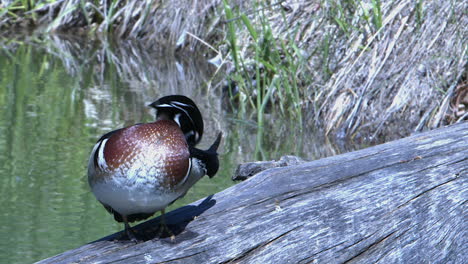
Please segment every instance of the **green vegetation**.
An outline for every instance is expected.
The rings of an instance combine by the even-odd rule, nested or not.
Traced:
[[[262,126],[266,111],[280,111],[280,117],[301,121],[304,111],[312,111],[315,123],[323,125],[327,133],[336,132],[351,138],[362,137],[362,132],[371,133],[367,139],[373,139],[382,134],[391,134],[400,129],[398,121],[407,119],[407,131],[436,126],[449,121],[442,116],[452,112],[447,103],[459,94],[453,90],[456,85],[463,82],[466,65],[467,48],[462,36],[467,34],[468,24],[462,10],[468,8],[467,3],[437,1],[429,3],[419,0],[415,2],[400,0],[383,2],[379,0],[361,1],[322,0],[297,3],[290,7],[277,3],[255,1],[248,8],[223,1],[224,13],[226,17],[226,39],[229,46],[229,55],[234,65],[230,71],[231,95],[239,103],[240,114],[249,106],[257,112],[257,125]],[[447,81],[446,68],[452,68],[452,74]],[[434,93],[437,89],[444,90],[444,94]],[[435,63],[435,56],[442,65]],[[410,116],[417,111],[419,116]],[[450,43],[447,47],[441,43]]]
[[[136,39],[139,45],[164,49],[166,54],[172,52],[197,51],[210,58],[215,53],[223,60],[217,72],[228,74],[231,103],[240,119],[254,119],[261,128],[272,113],[277,118],[293,120],[300,128],[306,117],[314,119],[313,125],[325,129],[326,133],[338,133],[342,136],[357,137],[371,133],[375,137],[392,133],[402,127],[391,125],[396,121],[407,120],[402,136],[412,131],[435,127],[463,117],[444,118],[456,112],[450,106],[451,100],[460,94],[457,84],[463,83],[467,53],[466,39],[468,24],[466,17],[467,2],[463,1],[353,0],[311,0],[295,2],[289,7],[286,2],[226,0],[220,2],[209,0],[197,1],[195,8],[180,8],[179,1],[90,1],[68,0],[54,2],[34,1],[3,1],[0,7],[0,29],[9,29],[32,24],[35,32],[77,32],[106,41],[110,39]],[[129,76],[146,71],[119,63],[118,67],[132,71]]]
[[[264,126],[264,115],[268,104],[272,104],[283,113],[286,113],[301,122],[301,97],[298,86],[300,74],[306,63],[301,56],[300,51],[292,39],[276,39],[273,35],[273,31],[264,11],[265,7],[259,3],[253,7],[261,11],[252,20],[245,14],[238,10],[234,12],[225,0],[223,1],[228,27],[227,39],[229,43],[231,57],[234,63],[234,70],[229,76],[231,87],[229,87],[231,97],[241,104],[239,108],[245,110],[247,105],[253,108],[257,114],[257,125]],[[240,46],[236,34],[244,28],[248,30],[248,37],[242,38],[250,40],[247,45]],[[248,52],[239,52],[245,48],[249,49]],[[233,93],[234,88],[238,91]]]

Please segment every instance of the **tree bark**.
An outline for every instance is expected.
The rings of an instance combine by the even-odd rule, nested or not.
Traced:
[[[158,217],[137,226],[138,232],[147,237],[147,241],[136,244],[123,240],[115,240],[119,233],[44,260],[38,263],[226,263],[386,263],[464,263],[467,259],[467,223],[466,218],[468,151],[468,122],[411,136],[403,139],[353,152],[292,166],[268,169],[226,190],[168,213],[167,221],[175,236],[174,240],[157,236]]]

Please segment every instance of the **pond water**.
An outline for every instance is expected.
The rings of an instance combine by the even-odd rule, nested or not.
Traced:
[[[218,131],[222,131],[224,135],[220,152],[220,172],[212,179],[204,178],[183,198],[171,206],[168,211],[222,190],[234,184],[231,178],[238,164],[246,161],[277,159],[283,155],[291,154],[312,160],[364,147],[357,145],[347,145],[332,143],[305,121],[303,127],[298,127],[297,122],[279,118],[272,112],[267,117],[268,121],[263,129],[258,129],[249,113],[241,119],[223,97],[222,85],[214,84],[213,74],[216,68],[206,63],[206,59],[189,56],[178,58],[159,52],[148,52],[146,48],[123,43],[117,47],[107,46],[103,47],[91,42],[81,43],[76,40],[51,39],[43,44],[30,39],[27,43],[14,42],[0,49],[0,191],[0,259],[2,263],[30,263],[82,245],[122,229],[96,200],[89,190],[86,177],[87,160],[94,143],[102,134],[124,126],[153,120],[155,114],[146,106],[159,97],[170,94],[185,94],[197,102],[205,119],[206,132],[200,147],[209,147]]]

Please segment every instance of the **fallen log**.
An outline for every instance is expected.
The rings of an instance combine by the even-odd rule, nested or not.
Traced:
[[[44,263],[217,263],[233,262],[248,263],[418,263],[464,263],[467,258],[467,224],[466,217],[468,153],[468,121],[366,149],[292,166],[267,169],[230,188],[199,201],[167,213],[167,221],[176,239],[156,236],[159,217],[138,225],[135,229],[147,237],[147,241],[136,244],[123,240],[118,240],[118,233],[39,262]]]

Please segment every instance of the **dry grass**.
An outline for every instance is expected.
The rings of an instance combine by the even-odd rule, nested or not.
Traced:
[[[399,0],[382,2],[380,8],[382,21],[379,28],[371,19],[366,19],[372,12],[372,1],[289,1],[293,11],[286,15],[288,23],[275,23],[277,36],[294,33],[294,39],[309,57],[308,64],[313,81],[304,89],[304,97],[316,106],[316,120],[322,120],[327,133],[337,132],[344,136],[355,137],[362,133],[377,137],[382,134],[392,138],[404,136],[412,131],[436,127],[447,123],[446,115],[451,113],[449,101],[454,97],[456,87],[466,70],[468,17],[466,13],[468,6],[467,1],[421,1]],[[280,22],[281,18],[277,15],[271,19]]]
[[[135,0],[129,1],[117,0],[109,1],[101,0],[95,1],[65,0],[37,2],[35,6],[29,8],[22,6],[19,10],[14,6],[16,2],[3,0],[0,9],[0,24],[0,28],[5,32],[13,33],[19,27],[29,26],[36,32],[49,33],[53,32],[81,34],[100,38],[105,40],[109,37],[117,39],[137,39],[143,44],[149,46],[161,46],[172,49],[185,48],[192,50],[196,49],[200,42],[190,37],[187,33],[202,37],[206,40],[218,33],[221,16],[218,8],[221,1],[215,0],[202,0],[198,1],[186,0],[163,1],[159,0]],[[18,10],[16,15],[12,10]]]
[[[244,14],[257,29],[270,28],[280,54],[297,48],[291,57],[297,65],[294,78],[289,78],[300,91],[293,104],[301,106],[307,117],[313,117],[305,123],[324,128],[326,133],[351,138],[375,138],[385,136],[389,139],[399,138],[412,132],[431,128],[466,119],[466,83],[468,19],[468,1],[442,1],[404,0],[380,1],[376,0],[360,1],[317,0],[272,2],[266,7],[261,2],[236,0],[228,3],[237,15]],[[63,0],[34,9],[36,16],[33,23],[40,32],[80,32],[100,38],[136,39],[144,49],[162,47],[173,50],[212,52],[205,43],[211,44],[225,59],[233,58],[233,47],[228,43],[227,24],[237,23],[235,35],[237,39],[236,56],[248,63],[253,56],[259,42],[252,41],[252,33],[236,20],[225,23],[224,8],[221,0],[203,1],[186,0],[168,1],[88,1],[83,5],[78,0]],[[112,59],[121,75],[140,75],[147,70],[138,67],[138,62],[126,59],[115,53]],[[277,91],[271,97],[271,103],[282,107],[286,105]],[[247,64],[243,70],[255,74],[257,64]],[[274,76],[288,76],[289,72],[278,68]],[[12,19],[3,17],[3,26],[14,23]],[[255,92],[246,90],[244,96],[255,97]],[[140,76],[149,80],[157,76]]]

